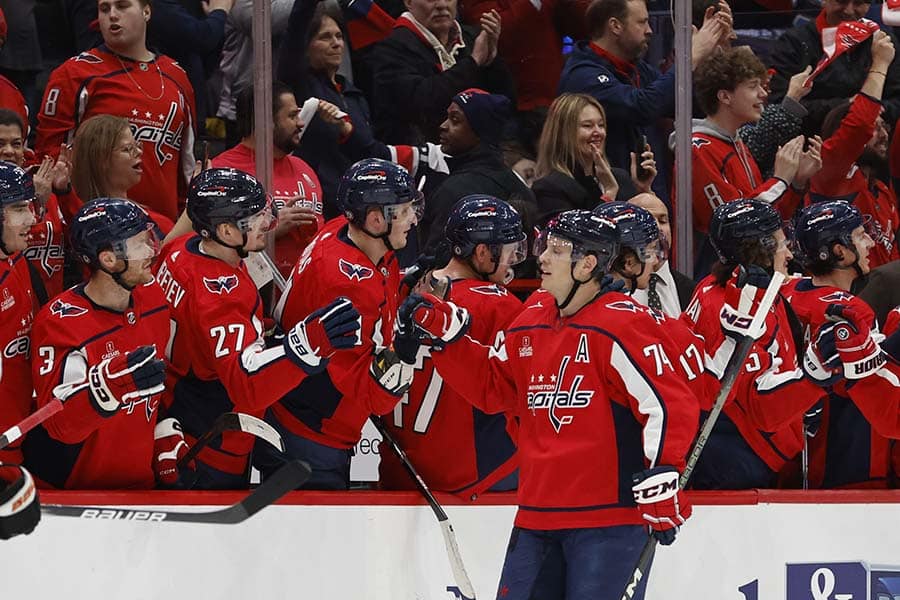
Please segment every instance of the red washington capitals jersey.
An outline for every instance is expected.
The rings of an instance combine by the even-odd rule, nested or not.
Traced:
[[[673,365],[678,364],[680,349],[672,347],[664,333],[666,319],[618,292],[603,293],[570,317],[561,317],[554,298],[545,292],[537,292],[506,331],[505,345],[498,350],[480,344],[466,336],[431,356],[446,385],[489,414],[507,411],[519,419],[518,444],[519,482],[516,526],[537,530],[611,526],[643,522],[633,500],[631,476],[649,467],[668,465],[681,469],[697,430],[699,407],[687,381]]]
[[[744,198],[756,198],[773,205],[785,218],[789,218],[800,203],[800,197],[782,180],[777,178],[763,179],[758,166],[744,143],[739,137],[731,138],[707,125],[694,126],[692,137],[692,151],[693,221],[695,230],[707,234],[713,210],[722,204]]]
[[[122,313],[95,305],[87,296],[82,285],[69,289],[47,303],[36,316],[32,337],[35,357],[31,364],[39,408],[55,397],[65,402],[65,408],[30,433],[23,447],[28,465],[40,480],[54,487],[70,489],[151,489],[155,484],[153,465],[154,428],[157,422],[159,395],[137,399],[122,407],[113,416],[105,416],[96,407],[87,386],[87,369],[103,360],[116,357],[144,345],[155,345],[160,356],[169,342],[168,307],[158,286],[152,282],[132,290],[130,307]]]
[[[869,265],[873,268],[900,258],[900,250],[897,246],[896,233],[900,225],[896,194],[880,180],[871,181],[860,170],[856,163],[873,134],[876,121],[882,109],[882,104],[862,94],[858,94],[851,104],[849,112],[833,135],[823,143],[821,155],[823,167],[811,180],[807,203],[825,200],[844,200],[856,206],[862,214],[870,216],[872,221],[866,226],[876,245],[869,253]]]
[[[21,118],[24,125],[23,138],[27,138],[29,131],[29,113],[27,105],[23,96],[19,89],[8,79],[0,74],[0,107],[8,109],[13,111]]]
[[[199,247],[201,237],[191,234],[180,238],[167,246],[157,274],[157,280],[171,309],[171,338],[167,353],[170,363],[164,400],[168,415],[179,419],[190,444],[209,430],[217,417],[226,412],[237,411],[262,418],[266,408],[299,383],[307,374],[287,357],[281,344],[267,350],[263,337],[262,300],[242,261],[236,268],[219,259],[203,254]],[[226,432],[220,439],[212,442],[199,453],[199,460],[219,470],[236,475],[244,473],[255,437],[241,432]]]
[[[785,308],[780,301],[773,308],[766,321],[766,335],[754,344],[745,362],[745,368],[737,378],[723,410],[723,415],[733,423],[748,446],[776,473],[802,449],[802,415],[821,397],[821,388],[806,380],[799,365],[798,352],[792,333]],[[708,276],[700,282],[682,319],[706,340],[706,353],[709,357],[708,369],[721,379],[735,342],[723,334],[719,315],[725,299],[725,287],[716,284],[713,276]],[[716,428],[725,426],[726,422],[721,416]]]
[[[277,419],[293,433],[335,448],[351,448],[358,442],[364,422],[373,414],[385,414],[393,409],[399,398],[389,393],[370,375],[369,370],[374,353],[391,344],[393,323],[399,304],[400,271],[394,252],[388,252],[376,265],[349,239],[347,219],[338,217],[329,221],[307,247],[297,263],[274,315],[285,332],[309,314],[340,296],[349,298],[362,316],[361,345],[335,353],[329,361],[325,372],[311,377],[271,409]]]
[[[275,262],[283,277],[288,277],[307,244],[312,240],[317,229],[324,225],[322,188],[316,174],[308,164],[299,158],[291,155],[273,159],[272,188],[269,190],[276,208],[281,209],[288,204],[313,209],[317,216],[317,224],[311,227],[295,228],[275,239]],[[239,144],[212,159],[211,163],[212,167],[230,167],[238,169],[255,176],[255,152],[243,144]]]
[[[502,414],[488,415],[468,403],[446,384],[434,367],[429,346],[422,346],[417,357],[414,381],[409,391],[394,408],[393,417],[384,420],[432,490],[449,492],[471,499],[513,471],[517,465],[514,442],[508,429],[515,433],[514,421]],[[472,323],[468,335],[485,346],[501,349],[505,337],[503,331],[521,311],[522,303],[502,286],[475,279],[456,279],[450,285],[448,300],[469,310]],[[415,489],[413,482],[393,453],[384,453],[381,458],[380,481],[384,489]]]
[[[809,442],[809,484],[814,488],[857,487],[886,487],[890,466],[890,440],[875,432],[879,426],[870,424],[852,400],[847,388],[847,380],[841,380],[838,384],[823,393],[823,406],[822,421],[817,433]],[[874,314],[866,303],[848,292],[832,286],[816,286],[809,277],[791,280],[783,289],[783,294],[804,327],[806,340],[817,334],[821,327],[831,322],[826,319],[825,312],[829,304],[836,303],[852,306],[867,317],[870,328],[877,330]]]
[[[26,260],[20,252],[0,261],[0,351],[0,430],[4,431],[22,420],[31,412],[33,391],[30,362],[30,336],[34,314],[36,309]],[[18,442],[0,451],[0,462],[15,464],[21,464],[22,456]]]
[[[65,220],[55,194],[51,194],[46,204],[44,218],[33,225],[28,234],[28,247],[22,252],[31,263],[35,271],[39,274],[49,299],[63,292],[63,270],[65,258]]]
[[[175,222],[180,214],[187,183],[193,171],[194,113],[194,92],[184,71],[170,58],[160,55],[153,61],[145,63],[119,57],[103,45],[82,53],[68,60],[52,72],[43,97],[37,129],[36,152],[39,156],[48,155],[57,156],[61,143],[71,143],[78,126],[86,119],[95,115],[106,114],[127,118],[135,138],[143,147],[141,182],[129,190],[129,198]]]

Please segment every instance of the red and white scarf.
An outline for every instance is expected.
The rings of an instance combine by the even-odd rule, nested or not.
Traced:
[[[820,32],[822,47],[824,53],[816,67],[807,79],[804,85],[808,87],[816,76],[828,67],[835,59],[871,37],[879,28],[878,24],[868,19],[862,19],[855,21],[844,21],[833,27],[827,27],[825,23],[824,12],[817,19],[817,28]]]

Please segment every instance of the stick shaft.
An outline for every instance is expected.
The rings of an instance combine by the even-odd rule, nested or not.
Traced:
[[[32,429],[63,409],[64,406],[61,400],[54,398],[51,401],[12,427],[6,430],[0,437],[0,450],[6,447],[19,439]]]

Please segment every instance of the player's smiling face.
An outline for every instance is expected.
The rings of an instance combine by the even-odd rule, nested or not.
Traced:
[[[859,226],[851,233],[851,240],[855,248],[858,259],[858,264],[863,274],[870,272],[869,254],[870,250],[874,247],[875,243],[863,226]],[[850,262],[853,260],[852,253],[848,253],[852,255],[844,262]]]
[[[574,282],[572,276],[572,256],[573,246],[570,241],[550,234],[547,240],[546,247],[538,257],[540,270],[541,288],[551,293],[558,302],[564,301]]]
[[[127,54],[134,46],[144,44],[147,22],[150,17],[150,5],[144,5],[138,0],[98,0],[98,20],[101,33],[105,43],[114,51]]]
[[[2,239],[4,247],[11,253],[24,250],[27,246],[27,236],[31,227],[36,221],[31,202],[23,201],[4,206],[2,210],[3,221],[2,226]]]

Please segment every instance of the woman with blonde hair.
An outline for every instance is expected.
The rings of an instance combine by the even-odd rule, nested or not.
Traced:
[[[641,192],[649,191],[656,173],[655,161],[648,145],[644,146],[640,163],[641,173],[639,178],[637,160],[633,152],[631,173],[611,166],[605,154],[605,146],[607,127],[605,111],[596,99],[586,94],[562,94],[551,104],[539,142],[536,176],[532,189],[536,197],[538,224],[542,225],[558,213],[574,209],[591,209],[603,201],[625,201]]]
[[[142,145],[135,140],[127,119],[110,115],[98,115],[85,120],[77,129],[74,144],[74,154],[72,162],[72,181],[75,191],[84,203],[100,197],[128,199],[128,191],[142,180]],[[172,229],[173,223],[169,218],[142,206],[163,234]]]

